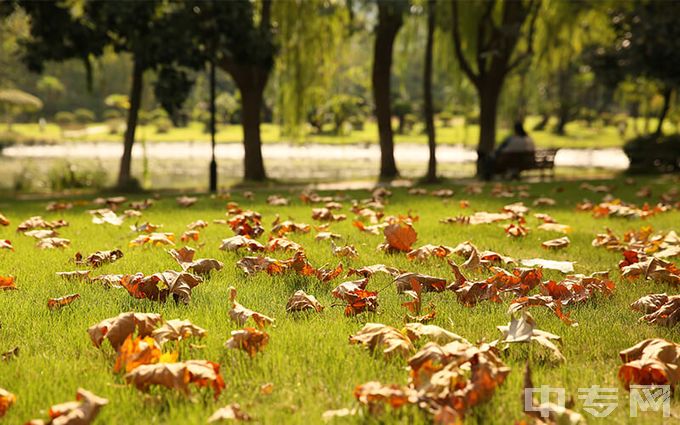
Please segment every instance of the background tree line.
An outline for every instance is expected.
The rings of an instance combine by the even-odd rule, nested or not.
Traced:
[[[162,125],[182,126],[191,120],[207,122],[207,65],[213,62],[217,68],[217,109],[220,122],[240,123],[243,127],[244,179],[266,179],[259,125],[264,121],[280,123],[283,133],[295,138],[306,132],[343,132],[372,118],[377,122],[381,152],[380,178],[390,179],[399,175],[394,156],[394,132],[407,132],[415,121],[423,122],[431,153],[426,180],[437,179],[435,118],[447,122],[457,117],[480,124],[478,173],[483,176],[484,158],[494,150],[499,118],[508,123],[534,113],[543,117],[538,127],[545,127],[550,117],[557,118],[553,131],[564,134],[566,124],[575,119],[593,120],[623,112],[633,117],[659,115],[658,136],[675,100],[679,35],[671,17],[680,9],[674,2],[635,1],[499,0],[477,1],[439,0],[325,0],[147,1],[120,3],[87,0],[40,2],[18,0],[1,4],[0,88],[15,88],[38,95],[45,105],[40,115],[56,120],[88,121],[119,118],[125,120],[124,147],[118,182],[122,189],[134,183],[129,169],[137,124],[151,119]]]

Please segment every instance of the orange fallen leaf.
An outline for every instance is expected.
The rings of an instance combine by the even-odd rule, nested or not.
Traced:
[[[231,349],[240,349],[247,352],[250,357],[253,357],[257,353],[263,350],[268,343],[269,339],[269,335],[266,332],[258,330],[254,328],[247,327],[241,330],[236,330],[231,332],[231,338],[225,342],[225,347]]]
[[[49,299],[47,305],[50,310],[56,310],[70,304],[81,296],[78,294],[73,294],[65,296],[59,298],[55,298]]]
[[[644,340],[633,346],[620,352],[619,354],[624,364],[619,368],[618,377],[623,383],[625,388],[629,389],[631,384],[640,385],[669,385],[673,388],[680,380],[680,345],[664,339],[656,338]]]
[[[136,332],[139,337],[146,337],[151,335],[154,330],[162,321],[161,315],[153,313],[143,313],[127,312],[122,313],[115,317],[109,318],[89,327],[87,331],[95,347],[100,347],[104,340],[107,339],[116,352],[126,339]]]
[[[16,396],[8,391],[4,389],[0,388],[0,419],[6,414],[8,410],[16,401]]]
[[[0,290],[14,290],[18,289],[16,286],[15,277],[13,276],[0,276]]]
[[[118,350],[118,355],[114,367],[114,372],[117,373],[123,370],[129,372],[142,365],[158,363],[162,355],[159,344],[151,337],[139,337],[133,338],[133,334],[129,334]]]
[[[217,398],[226,385],[219,371],[219,364],[204,360],[189,360],[185,362],[148,364],[139,366],[125,375],[125,380],[129,383],[133,383],[139,390],[145,390],[152,385],[159,385],[178,390],[187,395],[189,394],[189,384],[195,384],[200,387],[206,387],[210,386],[213,390],[215,398]]]
[[[5,226],[7,226],[11,223],[10,222],[1,212],[0,215],[0,225]]]
[[[172,295],[175,301],[182,301],[185,305],[190,301],[192,289],[203,281],[201,277],[192,274],[187,272],[181,272],[169,270],[164,272],[146,276],[140,273],[133,275],[126,275],[122,277],[120,283],[128,292],[133,297],[142,299],[145,298],[155,301],[164,302],[168,295]]]
[[[411,250],[412,244],[417,240],[417,234],[410,221],[411,220],[396,220],[385,227],[383,232],[386,240],[386,245],[385,249],[387,250],[407,252]]]
[[[213,270],[220,271],[223,267],[223,263],[214,259],[194,259],[196,251],[192,248],[186,246],[178,250],[172,249],[167,252],[174,258],[184,271],[189,271],[201,275],[209,274]]]
[[[188,230],[184,232],[183,232],[180,238],[182,242],[194,241],[198,241],[200,236],[200,232],[197,230]]]

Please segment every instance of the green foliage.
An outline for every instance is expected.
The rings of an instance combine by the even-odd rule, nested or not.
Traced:
[[[167,133],[173,128],[172,121],[166,117],[159,117],[154,120],[154,124],[156,129],[156,133],[163,134]]]
[[[680,135],[676,134],[671,136],[664,136],[648,135],[635,138],[626,143],[624,150],[630,161],[629,171],[633,173],[659,173],[680,172]]]
[[[95,114],[91,111],[87,109],[83,108],[79,108],[74,111],[74,118],[76,123],[81,124],[87,124],[91,123],[95,121]]]
[[[75,164],[65,160],[65,161],[55,163],[49,170],[47,174],[50,189],[53,191],[62,191],[70,189],[100,189],[104,187],[107,181],[107,174],[100,165],[92,168],[86,168]]]
[[[67,111],[61,111],[56,113],[54,117],[54,121],[62,128],[67,127],[76,123],[76,117],[74,113]]]

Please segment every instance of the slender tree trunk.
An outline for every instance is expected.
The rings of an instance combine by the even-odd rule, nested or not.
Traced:
[[[130,189],[132,185],[133,181],[131,174],[131,167],[132,151],[135,139],[135,135],[138,118],[138,114],[141,103],[143,83],[143,67],[139,60],[135,59],[133,65],[132,81],[129,100],[130,100],[130,106],[128,111],[127,124],[126,130],[124,136],[124,151],[121,159],[120,168],[117,185],[119,189]]]
[[[477,177],[485,179],[490,179],[492,172],[489,162],[489,158],[494,150],[496,138],[496,126],[498,102],[500,94],[500,88],[490,84],[482,84],[479,89],[480,109],[480,134],[477,155],[478,153],[477,166]]]
[[[672,88],[668,87],[669,88],[665,88],[663,93],[664,101],[663,107],[661,113],[659,117],[658,125],[655,133],[655,137],[661,137],[663,133],[663,124],[669,110],[672,93]]]
[[[541,120],[533,127],[533,131],[543,131],[547,125],[549,121],[550,117],[550,113],[544,112],[541,117]]]
[[[260,131],[260,126],[263,98],[264,84],[260,81],[256,81],[251,85],[240,88],[242,107],[241,119],[244,138],[244,180],[261,181],[266,180],[266,174],[263,161]]]
[[[566,125],[570,120],[569,111],[564,108],[560,106],[558,116],[558,122],[553,132],[558,135],[565,135],[565,129]]]
[[[428,0],[427,30],[427,34],[424,65],[423,88],[424,93],[424,117],[428,141],[429,157],[427,172],[425,179],[428,182],[435,182],[437,178],[436,143],[432,92],[433,45],[434,41],[435,14],[436,0]]]
[[[387,179],[393,178],[399,175],[394,156],[393,132],[391,124],[392,113],[391,108],[390,88],[393,45],[397,34],[403,23],[401,13],[390,12],[391,5],[387,2],[378,3],[379,11],[379,22],[376,28],[376,32],[374,48],[374,57],[372,75],[372,84],[375,107],[375,112],[378,125],[381,157],[380,179]]]

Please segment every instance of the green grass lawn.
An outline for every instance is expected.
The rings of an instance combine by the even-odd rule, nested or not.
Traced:
[[[45,212],[46,201],[0,201],[0,211],[8,217],[12,225],[0,228],[0,239],[11,239],[16,251],[0,250],[0,275],[15,275],[19,290],[0,292],[0,353],[19,346],[19,358],[0,362],[0,386],[17,395],[17,401],[4,419],[7,424],[20,424],[32,418],[43,418],[50,405],[74,399],[77,387],[83,387],[111,401],[100,411],[96,424],[202,424],[218,408],[235,401],[261,424],[318,424],[325,410],[356,406],[352,393],[355,386],[370,381],[406,384],[405,359],[386,360],[348,342],[348,336],[360,330],[366,322],[377,322],[401,328],[405,322],[404,295],[397,295],[389,277],[378,273],[369,283],[369,290],[380,290],[378,312],[347,318],[330,293],[333,287],[347,279],[340,277],[327,284],[295,275],[246,277],[234,264],[245,252],[237,254],[218,250],[221,240],[234,234],[226,225],[211,224],[213,219],[225,218],[225,200],[202,196],[192,208],[180,209],[171,196],[160,199],[138,219],[129,219],[120,227],[93,224],[87,210],[95,207],[88,203],[64,212]],[[466,423],[507,425],[523,417],[520,400],[525,363],[531,361],[534,384],[565,388],[589,423],[661,423],[661,413],[649,412],[634,420],[628,417],[628,395],[618,382],[619,352],[646,338],[660,337],[679,342],[679,331],[637,322],[641,315],[627,307],[645,293],[677,293],[677,289],[649,281],[623,281],[616,266],[622,254],[591,246],[591,240],[607,226],[618,233],[650,224],[657,231],[679,230],[680,213],[676,210],[644,220],[596,219],[586,212],[575,212],[575,203],[586,197],[598,202],[603,196],[581,190],[578,182],[528,184],[527,206],[539,195],[556,198],[557,206],[533,207],[528,217],[529,235],[520,239],[508,238],[497,224],[473,226],[439,224],[441,218],[480,211],[494,212],[519,199],[490,197],[488,185],[481,195],[466,195],[455,185],[456,195],[448,200],[427,196],[408,196],[405,189],[395,189],[385,214],[418,214],[421,219],[414,224],[418,237],[415,247],[429,243],[453,246],[469,239],[482,250],[489,249],[517,258],[544,258],[576,261],[577,273],[609,270],[617,288],[612,298],[599,297],[567,310],[580,326],[568,327],[545,308],[531,309],[540,329],[562,335],[565,364],[554,364],[540,347],[513,346],[503,359],[512,371],[491,400],[470,412]],[[170,390],[154,388],[148,393],[139,392],[112,371],[115,353],[106,342],[101,350],[93,346],[86,331],[89,326],[127,311],[161,313],[165,319],[189,319],[209,332],[203,341],[193,341],[205,348],[183,349],[183,360],[194,358],[219,362],[227,387],[216,402],[208,390],[194,388],[190,399]],[[120,248],[125,253],[123,259],[95,270],[92,275],[111,273],[152,273],[179,268],[163,247],[130,248],[127,243],[136,236],[127,226],[138,221],[164,225],[161,231],[181,234],[188,224],[200,218],[211,223],[201,234],[197,257],[218,259],[226,265],[194,289],[189,305],[134,299],[123,289],[106,289],[96,284],[65,282],[55,272],[74,270],[73,254]],[[452,292],[424,294],[424,306],[431,302],[437,307],[435,323],[472,341],[493,340],[501,336],[495,326],[508,324],[507,303],[483,302],[473,308],[463,307]],[[384,237],[364,234],[353,227],[349,200],[342,210],[350,219],[331,225],[331,231],[343,235],[345,243],[356,245],[360,258],[344,261],[346,268],[380,263],[452,280],[452,273],[445,261],[433,259],[425,263],[411,263],[402,255],[388,255],[375,250]],[[268,346],[251,360],[244,352],[224,349],[223,345],[237,325],[229,320],[228,286],[237,287],[239,303],[276,319]],[[34,215],[71,222],[58,232],[71,241],[71,248],[40,251],[34,239],[16,232],[17,224]],[[311,207],[300,203],[296,193],[278,192],[292,199],[291,207],[272,207],[265,203],[268,192],[257,192],[253,202],[234,192],[232,200],[261,213],[267,234],[276,215],[312,224]],[[577,388],[594,385],[619,388],[619,407],[607,418],[597,420],[583,411]],[[541,248],[541,242],[562,235],[536,229],[535,212],[544,212],[573,228],[570,247],[551,253]],[[306,235],[290,234],[291,239],[304,245],[309,261],[316,266],[338,264],[327,242],[314,241],[315,230]],[[634,194],[640,186],[650,185],[654,198],[678,182],[677,178],[662,178],[629,184],[615,179],[614,196],[641,204]],[[429,417],[410,408],[375,419],[356,417],[335,419],[339,424],[392,423],[415,424],[430,423]],[[289,314],[285,309],[287,299],[299,288],[317,297],[326,308],[321,314]],[[78,292],[82,298],[56,312],[47,310],[47,299]],[[259,387],[267,382],[275,385],[271,395],[260,395]],[[345,192],[349,199],[369,197],[368,191]],[[545,271],[544,279],[561,279],[559,272]],[[676,414],[680,409],[680,398],[676,395],[671,407]],[[471,207],[461,210],[459,200],[468,199]]]
[[[577,121],[569,123],[566,128],[566,135],[557,135],[550,131],[530,131],[538,121],[539,117],[528,117],[526,127],[539,147],[599,148],[620,147],[624,143],[615,126],[588,126],[584,123]],[[281,135],[279,125],[263,123],[261,129],[263,142],[268,143],[280,142],[336,144],[341,143],[377,143],[378,132],[376,123],[369,120],[361,130],[355,130],[346,135],[322,134],[308,134],[294,139]],[[209,135],[204,132],[204,124],[193,122],[185,128],[171,128],[168,132],[158,133],[154,125],[142,125],[137,128],[137,141],[146,140],[154,142],[172,142],[209,141]],[[478,125],[464,126],[460,120],[454,120],[452,125],[444,127],[437,121],[437,142],[442,145],[461,144],[472,147],[476,146],[479,132]],[[37,124],[14,124],[13,131],[29,139],[62,140],[60,128],[54,124],[48,124],[42,133]],[[218,128],[217,143],[233,143],[242,141],[242,131],[240,125],[223,125]],[[413,131],[407,134],[395,134],[395,143],[406,143],[427,144],[426,136],[422,130],[422,125],[416,125]],[[69,141],[112,141],[117,142],[122,140],[122,134],[111,134],[107,131],[99,133],[65,138]],[[498,135],[499,139],[509,134],[509,129],[499,128]],[[630,138],[634,137],[631,120],[626,136]],[[673,131],[672,125],[666,124],[666,131]],[[89,127],[101,127],[106,124],[98,123]],[[651,129],[655,128],[655,120],[651,120]],[[642,128],[642,118],[638,124]]]

